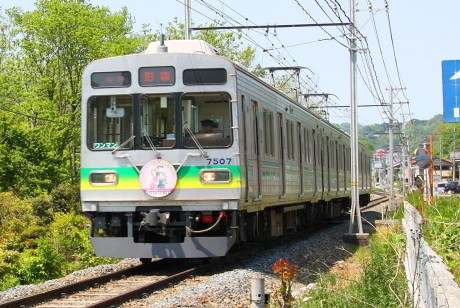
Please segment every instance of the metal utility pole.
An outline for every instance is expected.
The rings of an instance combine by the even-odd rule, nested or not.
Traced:
[[[189,40],[191,39],[191,8],[190,4],[191,0],[185,0],[185,31],[186,39]]]
[[[389,87],[389,103],[388,105],[390,109],[389,120],[389,172],[390,194],[388,206],[388,210],[394,210],[393,206],[394,200],[394,162],[393,158],[394,152],[394,129],[395,125],[394,120],[393,101],[393,97],[394,91],[404,90],[406,88],[397,88]]]
[[[394,169],[394,162],[393,158],[394,152],[394,127],[393,104],[393,88],[388,89],[390,93],[389,102],[390,113],[389,120],[389,162],[390,160],[389,167],[389,171],[390,195],[388,205],[388,209],[391,210],[393,209],[394,187],[394,177],[393,173]]]
[[[361,215],[359,200],[359,172],[358,149],[359,144],[358,141],[358,134],[356,90],[357,90],[356,83],[356,71],[357,53],[355,20],[355,0],[350,0],[350,18],[352,22],[350,26],[350,68],[351,90],[351,169],[351,174],[352,202],[350,218],[349,233],[353,233],[354,220],[355,214],[358,221],[358,233],[363,234]]]

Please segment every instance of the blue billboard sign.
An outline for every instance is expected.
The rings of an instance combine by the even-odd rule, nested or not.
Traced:
[[[442,62],[442,71],[443,93],[443,108],[444,122],[460,122],[460,60],[446,60]]]

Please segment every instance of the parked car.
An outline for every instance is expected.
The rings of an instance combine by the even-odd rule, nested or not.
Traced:
[[[460,186],[458,185],[458,181],[450,181],[446,184],[445,188],[445,192],[448,193],[460,193]]]
[[[448,182],[447,181],[445,182],[440,182],[436,184],[435,185],[435,193],[441,194],[445,193],[445,186],[446,186]]]

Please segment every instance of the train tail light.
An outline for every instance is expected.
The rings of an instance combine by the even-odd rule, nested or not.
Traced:
[[[205,223],[212,223],[213,221],[213,216],[211,215],[203,215],[202,218],[202,222]]]

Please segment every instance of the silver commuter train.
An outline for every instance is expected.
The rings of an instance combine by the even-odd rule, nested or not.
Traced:
[[[97,60],[87,66],[83,74],[82,103],[81,183],[82,210],[91,220],[91,240],[97,256],[148,258],[196,258],[225,256],[235,243],[282,236],[323,219],[340,216],[351,204],[350,140],[348,135],[309,111],[239,65],[219,55],[210,44],[197,40],[171,40],[164,43],[151,43],[144,53]],[[359,169],[360,201],[363,205],[370,200],[370,150],[359,144]]]

